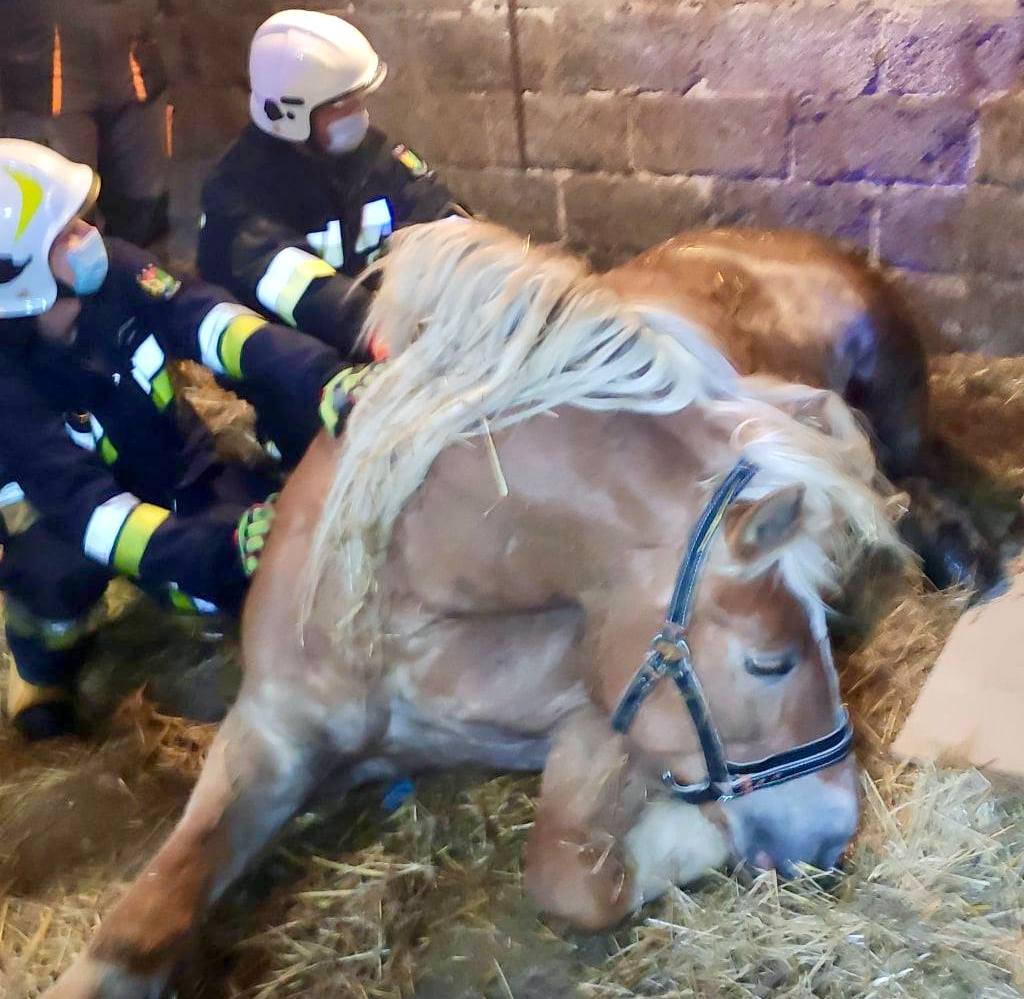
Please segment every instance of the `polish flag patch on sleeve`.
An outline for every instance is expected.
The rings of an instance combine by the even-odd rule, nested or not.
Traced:
[[[417,178],[424,176],[428,171],[428,166],[419,156],[405,145],[399,144],[393,149],[393,154],[398,161],[409,170],[412,175]]]
[[[144,292],[152,297],[166,300],[172,298],[180,288],[180,282],[170,274],[155,264],[149,264],[140,271],[137,276],[137,283]]]

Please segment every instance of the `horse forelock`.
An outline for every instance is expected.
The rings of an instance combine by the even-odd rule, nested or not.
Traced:
[[[867,444],[851,420],[842,445],[868,470],[857,480],[835,440],[802,425],[779,410],[756,380],[740,379],[707,332],[656,303],[632,301],[611,291],[579,259],[550,248],[532,248],[522,238],[495,226],[460,219],[401,229],[379,266],[382,281],[363,328],[386,346],[392,359],[370,384],[347,423],[345,442],[314,538],[303,586],[303,621],[310,615],[318,586],[326,571],[335,573],[349,606],[335,608],[343,639],[351,639],[357,618],[373,633],[373,616],[364,614],[396,520],[442,450],[453,442],[514,424],[561,405],[645,413],[672,413],[693,405],[714,406],[737,421],[736,444],[764,469],[753,488],[767,490],[771,482],[805,481],[811,531],[782,556],[787,575],[803,588],[831,582],[843,569],[846,545],[824,538],[837,510],[851,523],[850,539],[887,539],[882,505],[869,486],[874,467]]]
[[[903,560],[910,553],[898,536],[890,507],[883,493],[887,485],[879,476],[870,444],[848,408],[831,393],[826,393],[833,401],[829,434],[806,424],[776,407],[778,387],[764,392],[764,381],[743,379],[752,395],[711,404],[736,422],[732,438],[736,447],[760,469],[742,496],[753,500],[796,482],[804,487],[803,529],[763,563],[737,563],[733,571],[754,576],[764,571],[770,562],[776,562],[788,587],[807,604],[824,604],[827,595],[834,595],[867,547],[887,550]],[[822,394],[802,386],[783,386],[787,393]],[[771,402],[759,397],[763,392]]]

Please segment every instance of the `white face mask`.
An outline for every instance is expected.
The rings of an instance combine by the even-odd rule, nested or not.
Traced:
[[[108,256],[102,237],[97,229],[92,228],[90,232],[80,239],[73,248],[66,251],[66,259],[73,276],[72,290],[78,295],[87,295],[96,292],[103,284],[108,272]]]
[[[369,127],[369,115],[367,109],[360,111],[331,122],[327,125],[327,151],[332,154],[339,155],[351,152],[359,146],[365,137]]]

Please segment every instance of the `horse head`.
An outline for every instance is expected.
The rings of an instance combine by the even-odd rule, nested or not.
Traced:
[[[701,807],[726,838],[734,859],[790,875],[800,863],[826,869],[833,867],[856,829],[858,812],[856,767],[849,753],[850,731],[840,699],[822,602],[784,560],[786,548],[799,547],[807,530],[806,488],[792,483],[751,499],[736,498],[721,510],[705,509],[722,524],[713,537],[692,538],[679,576],[690,603],[683,622],[671,622],[680,584],[664,573],[638,594],[633,615],[639,629],[651,631],[661,608],[669,607],[668,620],[646,651],[644,665],[636,672],[637,654],[625,628],[620,654],[602,657],[601,697],[655,800],[666,795]],[[693,558],[704,560],[694,573]]]

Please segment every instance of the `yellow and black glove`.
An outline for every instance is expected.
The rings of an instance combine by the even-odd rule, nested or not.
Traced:
[[[340,436],[350,411],[363,393],[374,374],[378,372],[383,362],[372,362],[343,368],[326,383],[322,392],[319,410],[321,422],[332,437]]]
[[[258,567],[267,538],[272,528],[275,512],[273,505],[279,495],[275,492],[263,502],[254,504],[245,510],[240,519],[235,534],[235,538],[240,560],[246,576],[251,578]]]

